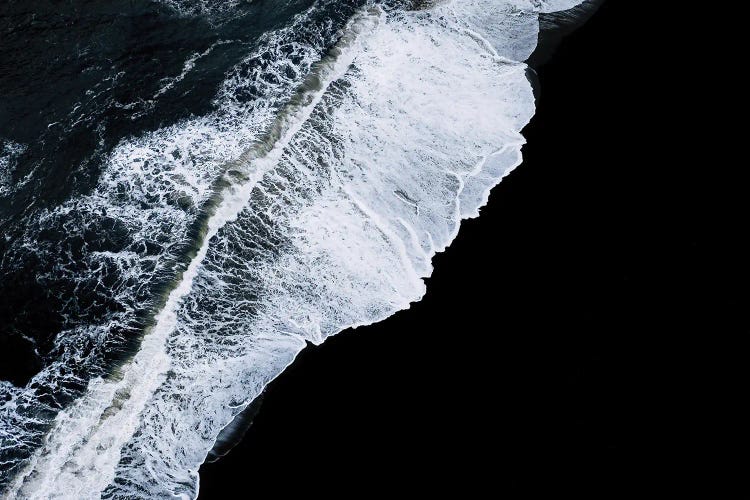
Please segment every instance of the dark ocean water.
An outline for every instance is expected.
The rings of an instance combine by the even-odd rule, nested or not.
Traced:
[[[524,65],[538,34],[537,13],[518,2],[468,2],[464,8],[433,15],[433,5],[396,1],[132,1],[6,2],[0,8],[0,381],[0,485],[20,497],[75,479],[111,498],[195,493],[195,470],[221,431],[308,342],[318,343],[347,326],[377,322],[421,297],[433,254],[449,245],[462,218],[475,216],[492,186],[517,163],[521,129],[534,110]],[[452,107],[437,98],[455,91]],[[10,483],[27,467],[25,483]],[[553,39],[534,56],[542,60]],[[564,18],[546,17],[550,27]]]

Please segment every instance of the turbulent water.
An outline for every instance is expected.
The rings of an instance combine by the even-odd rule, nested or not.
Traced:
[[[54,6],[44,2],[10,2],[0,8],[0,273],[0,379],[0,492],[7,498],[145,498],[198,495],[198,470],[221,433],[310,342],[319,343],[341,330],[382,320],[423,297],[432,257],[452,242],[463,218],[477,216],[492,187],[520,162],[521,130],[534,113],[534,99],[524,63],[536,47],[540,13],[572,8],[579,0],[344,1],[340,0],[233,1],[131,0],[101,4],[82,0]]]

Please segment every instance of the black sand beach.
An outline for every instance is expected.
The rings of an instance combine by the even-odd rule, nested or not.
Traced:
[[[226,428],[200,471],[200,498],[361,497],[552,498],[674,496],[675,485],[689,487],[710,476],[704,463],[729,454],[702,451],[702,447],[739,443],[724,419],[743,413],[724,409],[742,397],[722,395],[725,383],[744,379],[730,357],[745,352],[726,342],[747,334],[747,197],[741,160],[720,158],[733,142],[709,137],[717,122],[700,117],[701,110],[720,108],[725,93],[704,87],[701,78],[718,80],[703,21],[685,22],[683,14],[707,15],[698,8],[606,0],[575,30],[564,13],[542,17],[543,39],[527,73],[537,92],[536,116],[525,129],[524,162],[494,189],[479,218],[466,221],[446,252],[436,255],[425,298],[380,323],[343,332],[305,350],[282,372],[301,347],[350,325],[376,321],[420,296],[429,250],[453,239],[457,213],[469,214],[498,171],[476,159],[502,146],[498,165],[513,165],[519,145],[516,133],[533,109],[523,68],[477,49],[475,31],[500,27],[503,54],[514,54],[537,35],[535,16],[509,0],[455,2],[469,17],[403,14],[400,9],[435,3],[377,0],[386,11],[361,9],[369,0],[230,1],[226,0],[133,0],[105,3],[9,2],[0,7],[0,498],[193,498],[199,465],[220,430]],[[228,428],[225,423],[280,374]]]
[[[541,91],[536,117],[525,130],[524,163],[495,189],[480,218],[466,221],[452,246],[434,259],[435,271],[423,301],[379,324],[342,333],[319,347],[309,347],[268,389],[261,409],[243,441],[225,459],[201,468],[201,499],[220,498],[235,492],[315,493],[446,494],[475,499],[485,494],[595,494],[600,498],[640,487],[656,470],[665,448],[656,435],[663,423],[655,416],[669,397],[655,366],[665,339],[678,328],[673,312],[695,306],[702,295],[698,283],[677,270],[700,257],[708,242],[685,226],[700,223],[691,213],[669,225],[664,225],[670,200],[658,197],[668,171],[641,154],[634,142],[651,138],[663,117],[643,121],[652,103],[638,73],[627,65],[637,44],[622,43],[633,38],[638,9],[623,2],[606,2],[587,24],[565,38],[551,59],[538,69]],[[688,172],[681,182],[684,193],[696,187]]]

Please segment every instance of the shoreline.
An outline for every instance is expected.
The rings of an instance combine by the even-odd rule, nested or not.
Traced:
[[[246,440],[258,439],[253,434],[253,422],[258,419],[265,420],[263,406],[261,401],[258,406],[252,410],[252,416],[244,421],[244,425],[237,426],[225,439],[231,442],[226,452],[218,459],[204,462],[200,469],[200,479],[199,498],[210,498],[215,487],[216,478],[224,475],[222,467],[228,458],[234,462],[240,460],[232,454],[253,453],[246,449]],[[360,336],[377,336],[372,330],[388,329],[391,323],[402,321],[403,316],[413,314],[412,310],[423,308],[419,306],[427,297],[423,297],[422,301],[412,303],[410,308],[400,311],[380,322],[359,328],[349,328],[328,339],[322,345],[309,345],[299,354],[294,362],[274,381],[264,391],[258,399],[268,398],[277,391],[282,392],[282,389],[275,389],[279,385],[283,385],[287,372],[297,372],[297,366],[312,363],[307,359],[320,356],[319,352],[325,350],[328,344],[337,342],[338,338]],[[556,23],[557,28],[539,35],[546,35],[545,41],[540,39],[539,50],[544,53],[540,58],[536,50],[529,60],[529,70],[533,72],[531,61],[543,61],[553,55],[557,44],[575,29],[571,27],[571,17],[567,15],[566,22]],[[459,233],[448,248],[433,257],[433,276],[438,272],[438,263],[448,259],[448,255],[452,254],[451,248],[460,240],[465,227],[470,223],[475,224],[483,219],[483,217],[470,217],[463,219]],[[584,5],[580,11],[584,17],[579,20],[583,24],[592,16],[601,5],[601,0],[595,0]],[[433,277],[427,277],[427,296],[431,296]],[[490,200],[496,191],[508,180],[506,179],[495,185],[490,194]],[[543,16],[553,19],[559,19],[559,14],[544,14]],[[524,130],[534,126],[534,117]],[[516,168],[512,168],[509,175],[513,175]],[[482,206],[482,212],[488,208],[486,204]],[[460,261],[445,265],[459,265]],[[532,75],[529,75],[533,87]],[[524,157],[522,164],[527,162]],[[536,147],[543,147],[542,143]],[[306,367],[298,369],[304,371]],[[345,352],[339,355],[346,356]],[[528,143],[524,150],[529,147]],[[318,368],[308,368],[314,370]]]

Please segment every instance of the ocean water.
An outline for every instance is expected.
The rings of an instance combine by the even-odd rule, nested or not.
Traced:
[[[0,293],[0,488],[6,498],[113,498],[196,497],[199,485],[198,468],[213,449],[218,436],[306,346],[348,328],[380,321],[423,297],[433,255],[449,246],[464,218],[477,216],[491,189],[521,161],[521,132],[534,113],[534,98],[525,63],[537,46],[540,13],[574,8],[576,0],[312,1],[131,1],[123,2],[8,2],[0,8]]]

